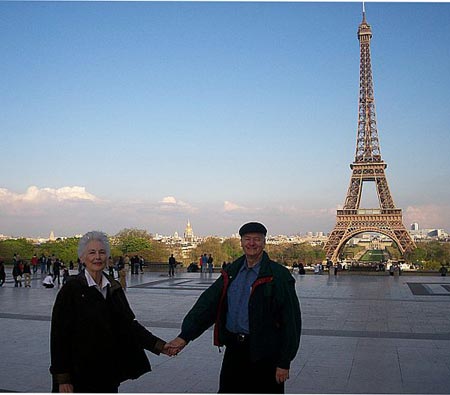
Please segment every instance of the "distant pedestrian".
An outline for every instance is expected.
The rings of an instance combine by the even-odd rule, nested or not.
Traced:
[[[6,277],[5,268],[3,260],[0,260],[0,287],[5,283]]]
[[[120,284],[124,291],[126,290],[127,286],[126,280],[127,270],[125,266],[124,265],[121,269],[120,268],[118,273],[119,277],[119,280]]]
[[[79,258],[77,258],[77,267],[78,273],[81,273],[83,269],[83,264]]]
[[[206,253],[204,253],[201,260],[201,265],[202,273],[206,273],[207,269],[207,266],[208,258]]]
[[[169,277],[175,276],[176,259],[174,257],[172,253],[171,256],[170,255],[168,263],[169,267]]]
[[[321,264],[317,263],[316,264],[314,267],[314,274],[321,274],[320,271],[320,265]]]
[[[114,265],[112,257],[110,256],[108,259],[108,268],[109,274],[113,279],[114,277]]]
[[[13,267],[12,273],[15,283],[14,287],[22,287],[22,273],[18,262],[17,260]]]
[[[66,284],[69,277],[69,269],[66,267],[64,267],[63,272],[63,279],[62,281],[64,286]]]
[[[301,275],[305,275],[306,273],[303,263],[299,263],[299,269],[298,273]]]
[[[33,274],[36,274],[39,261],[39,260],[36,254],[34,254],[31,259],[31,263]]]
[[[139,268],[139,259],[137,255],[135,255],[130,259],[131,269],[131,274],[138,274]]]
[[[145,261],[143,257],[141,256],[139,256],[139,263],[140,273],[142,274],[144,273],[143,269]]]
[[[31,287],[31,267],[29,262],[25,261],[23,265],[23,270],[24,286],[27,287]]]
[[[46,288],[54,288],[53,278],[51,274],[47,274],[47,275],[44,279],[42,283],[42,285]]]
[[[442,276],[446,276],[448,271],[448,269],[443,265],[442,265],[439,271],[441,275]]]
[[[328,257],[326,261],[326,266],[329,274],[331,274],[332,273],[333,263]]]
[[[41,271],[41,275],[44,274],[46,274],[47,260],[47,259],[45,255],[46,254],[42,254],[39,260],[40,261]]]
[[[211,254],[209,254],[207,262],[208,267],[208,271],[210,274],[213,273],[213,258]]]
[[[340,263],[335,263],[334,266],[334,273],[335,277],[337,275],[339,270],[341,270],[341,266],[342,267]]]
[[[60,277],[61,263],[59,259],[60,258],[55,258],[53,265],[53,281],[54,283],[57,278],[58,282],[58,285],[60,285]]]
[[[52,272],[52,267],[55,261],[54,253],[52,256],[47,258],[46,263],[46,269],[48,274],[51,274]]]
[[[131,260],[130,262],[130,258],[126,253],[124,259],[124,265],[127,272],[129,269],[130,264]]]

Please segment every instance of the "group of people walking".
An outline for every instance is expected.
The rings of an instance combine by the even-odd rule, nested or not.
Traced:
[[[74,265],[71,260],[68,268],[63,261],[53,255],[48,257],[46,257],[43,253],[39,259],[35,253],[32,258],[29,260],[21,258],[19,254],[15,253],[12,259],[12,269],[11,274],[14,281],[14,287],[31,287],[32,278],[37,275],[39,265],[41,269],[41,278],[43,278],[42,284],[48,288],[53,288],[55,281],[59,285],[64,284],[69,274],[69,269],[73,269]],[[4,261],[0,260],[0,287],[6,282],[6,269]],[[81,271],[81,263],[79,263],[79,271]]]
[[[208,256],[205,252],[200,258],[199,261],[199,265],[202,273],[213,273],[214,267],[214,263],[213,265],[214,260],[212,256],[212,254],[208,254]]]
[[[14,254],[13,259],[13,265],[12,274],[14,281],[14,287],[22,287],[22,280],[24,283],[24,287],[31,287],[31,267],[29,262],[20,258],[19,254]],[[6,275],[0,274],[3,278],[0,282],[3,284],[6,278]],[[2,270],[4,272],[4,266]],[[2,261],[3,267],[4,265]]]

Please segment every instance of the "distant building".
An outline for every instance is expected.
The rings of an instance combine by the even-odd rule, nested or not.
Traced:
[[[192,243],[194,242],[194,235],[192,227],[189,220],[188,219],[187,225],[184,232],[184,238],[185,242]]]
[[[411,225],[411,229],[409,232],[415,241],[424,240],[440,240],[444,239],[448,237],[448,233],[444,231],[446,230],[440,229],[429,228],[427,229],[422,229],[420,228],[418,223],[414,223]]]

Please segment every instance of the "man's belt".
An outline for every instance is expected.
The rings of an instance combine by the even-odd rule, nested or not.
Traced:
[[[232,342],[242,344],[247,343],[249,339],[250,335],[245,333],[234,333],[230,332],[230,338]]]

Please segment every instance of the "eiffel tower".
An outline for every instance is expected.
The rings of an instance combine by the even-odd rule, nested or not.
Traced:
[[[370,53],[370,41],[372,37],[371,26],[366,22],[365,9],[363,4],[363,19],[358,28],[358,37],[360,44],[360,81],[357,138],[355,160],[350,166],[352,173],[351,179],[343,209],[337,211],[336,225],[332,231],[324,248],[327,256],[334,262],[338,260],[340,252],[344,246],[353,236],[366,232],[373,232],[382,234],[392,239],[396,244],[402,254],[413,250],[416,246],[403,224],[402,219],[402,210],[395,207],[388,185],[385,173],[387,165],[381,158],[375,112],[375,106]],[[363,182],[375,182],[379,204],[379,208],[373,209],[360,209]]]

